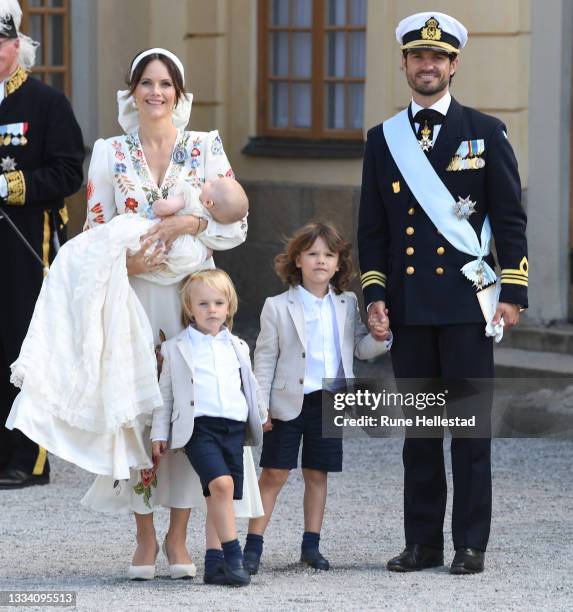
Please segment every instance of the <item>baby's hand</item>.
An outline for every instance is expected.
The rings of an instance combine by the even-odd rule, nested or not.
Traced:
[[[153,463],[156,470],[159,465],[160,459],[162,455],[164,455],[167,449],[167,441],[162,440],[160,441],[156,441],[152,442],[152,455]]]
[[[159,199],[154,202],[152,206],[154,214],[159,217],[168,216],[174,214],[180,210],[186,205],[182,195],[178,195],[176,196],[171,196],[165,199]]]

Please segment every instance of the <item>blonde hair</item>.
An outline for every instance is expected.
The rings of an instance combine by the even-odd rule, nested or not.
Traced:
[[[191,306],[191,290],[193,282],[200,282],[208,287],[219,291],[224,294],[228,302],[228,314],[225,323],[230,332],[233,324],[233,320],[238,308],[238,296],[234,285],[228,274],[223,269],[207,269],[196,272],[189,276],[183,285],[180,292],[182,308],[182,324],[186,327],[194,322]]]

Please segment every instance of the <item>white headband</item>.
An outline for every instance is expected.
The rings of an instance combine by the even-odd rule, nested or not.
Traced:
[[[156,54],[160,54],[165,56],[172,60],[180,72],[182,79],[184,85],[185,79],[184,68],[182,63],[177,56],[168,50],[161,48],[152,48],[147,50],[146,50],[136,56],[132,62],[130,70],[130,80],[133,75],[134,70],[140,61],[144,58],[150,55]]]

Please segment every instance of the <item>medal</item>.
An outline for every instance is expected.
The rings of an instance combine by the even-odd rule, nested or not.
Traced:
[[[476,157],[475,163],[476,169],[480,169],[484,167],[485,167],[485,160],[480,157],[478,157],[477,159]]]
[[[432,132],[428,126],[426,121],[423,129],[421,130],[421,134],[422,138],[418,141],[423,152],[427,152],[431,150],[432,146],[432,141],[430,140],[430,136]]]
[[[3,172],[8,172],[16,170],[16,163],[15,159],[9,156],[5,156],[7,157],[2,158],[0,165]]]
[[[453,206],[454,210],[454,213],[459,220],[467,220],[472,214],[476,212],[475,209],[477,202],[471,200],[469,195],[465,198],[460,197],[462,196],[458,196],[458,202],[455,202]]]
[[[187,158],[187,151],[184,146],[180,145],[178,145],[173,152],[172,156],[173,160],[176,164],[184,164]]]

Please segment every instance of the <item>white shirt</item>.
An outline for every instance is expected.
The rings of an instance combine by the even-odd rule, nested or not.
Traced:
[[[443,97],[428,108],[439,112],[445,116],[447,114],[452,98],[449,90]],[[413,118],[421,110],[424,108],[418,104],[412,98],[411,103],[411,109]],[[433,129],[433,138],[432,143],[433,145],[440,131],[441,125],[435,125]],[[419,129],[419,123],[415,123],[416,134]]]
[[[332,287],[322,299],[317,297],[300,285],[297,288],[303,306],[305,323],[306,354],[305,365],[304,392],[306,394],[323,389],[323,378],[332,379],[337,378],[341,364],[341,354],[339,332],[337,325],[336,314]]]
[[[206,416],[213,417],[221,417],[238,421],[246,422],[248,417],[248,405],[241,389],[242,383],[240,372],[240,364],[231,341],[229,331],[224,329],[215,336],[204,334],[191,326],[188,326],[188,336],[192,345],[194,369],[193,375],[195,412],[194,417]]]

